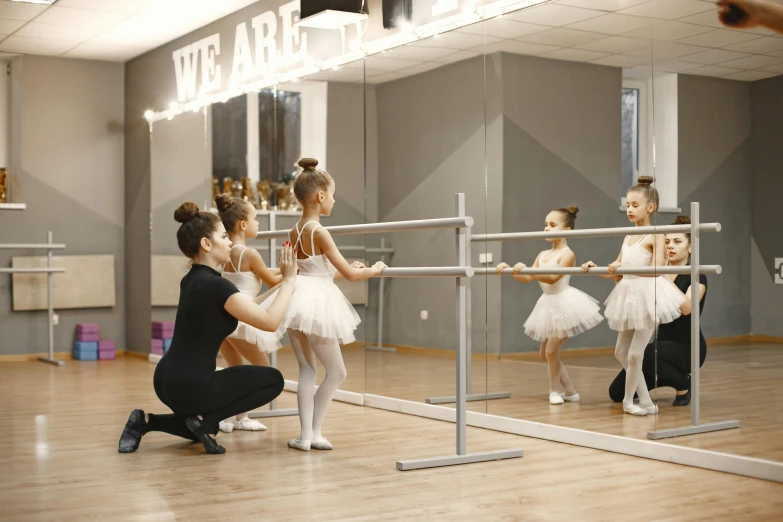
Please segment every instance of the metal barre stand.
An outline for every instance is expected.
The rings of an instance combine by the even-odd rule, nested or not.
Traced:
[[[46,263],[46,268],[0,268],[0,273],[15,274],[24,274],[47,273],[47,297],[48,319],[48,357],[38,357],[39,361],[55,366],[63,366],[65,362],[54,358],[53,317],[54,316],[52,294],[52,273],[65,273],[65,268],[54,268],[51,266],[52,260],[52,250],[60,250],[65,248],[65,244],[53,244],[53,235],[50,230],[47,234],[47,244],[0,244],[0,249],[16,249],[20,250],[39,249],[46,250],[47,254]]]
[[[380,233],[440,228],[456,228],[457,267],[431,267],[389,268],[384,270],[380,277],[455,277],[457,292],[456,305],[458,332],[456,376],[457,385],[456,428],[456,455],[397,461],[397,469],[403,471],[522,457],[523,453],[521,449],[502,450],[469,454],[466,451],[466,441],[467,313],[467,279],[473,275],[474,271],[472,267],[467,266],[467,231],[473,224],[473,219],[465,215],[465,194],[455,194],[457,217],[425,220],[326,227],[333,235]],[[270,231],[259,233],[257,238],[269,240],[269,252],[276,252],[275,239],[286,237],[287,231],[274,231],[274,215],[270,213]],[[268,416],[255,412],[249,416]],[[274,264],[274,256],[270,256]]]

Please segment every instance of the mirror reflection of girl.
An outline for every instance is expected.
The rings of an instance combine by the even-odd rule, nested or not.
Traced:
[[[518,275],[519,270],[527,268],[523,263],[518,263],[513,267],[514,279],[527,283],[534,279],[538,281],[543,292],[530,316],[524,324],[525,333],[533,339],[540,342],[540,356],[548,364],[550,383],[549,404],[558,405],[567,402],[578,402],[580,398],[569,377],[565,366],[560,359],[560,350],[567,340],[598,325],[603,320],[598,302],[587,294],[569,285],[570,275]],[[566,239],[546,239],[552,243],[552,248],[539,253],[532,267],[575,267],[575,253],[568,247]],[[552,210],[546,217],[544,231],[574,230],[578,208],[572,206],[565,209]],[[510,266],[501,262],[495,269],[499,272]]]
[[[294,193],[303,208],[302,217],[288,235],[297,250],[300,274],[296,277],[294,291],[288,311],[278,334],[282,336],[286,329],[298,363],[299,373],[297,396],[301,430],[299,436],[288,443],[289,447],[304,451],[312,449],[331,450],[333,445],[322,435],[322,426],[326,413],[336,391],[347,375],[339,344],[355,342],[354,331],[360,322],[359,317],[348,300],[334,283],[335,274],[340,273],[347,281],[362,281],[380,274],[386,265],[379,261],[369,269],[359,262],[348,263],[338,249],[329,232],[320,225],[320,216],[329,216],[335,203],[335,181],[327,172],[317,169],[318,160],[303,157],[298,163],[302,170],[294,180]],[[325,366],[326,375],[316,391],[316,358]]]
[[[619,279],[614,273],[619,266],[633,267],[664,266],[666,251],[664,234],[650,234],[641,236],[626,236],[617,260],[609,264],[609,275],[604,277],[620,280],[605,302],[605,312],[610,328],[618,332],[615,356],[627,372],[623,408],[625,413],[640,416],[658,413],[658,408],[651,399],[642,372],[642,365],[645,348],[652,337],[657,325],[669,323],[681,315],[680,307],[686,299],[670,280],[657,275],[624,275]],[[630,188],[626,196],[627,217],[636,226],[650,226],[652,217],[658,209],[658,190],[652,187],[653,177],[640,176],[636,185]],[[582,265],[584,271],[597,265],[590,261]],[[639,405],[634,405],[634,393],[638,394]]]
[[[690,315],[692,311],[691,298],[692,287],[690,274],[680,274],[663,276],[673,282],[687,299],[680,307],[682,316],[670,323],[661,325],[658,330],[655,342],[648,344],[645,350],[642,368],[645,381],[649,389],[660,387],[673,387],[677,392],[672,406],[687,406],[690,402],[691,342],[691,322]],[[689,233],[674,233],[665,235],[666,258],[670,266],[688,266],[691,247],[691,238]],[[613,401],[622,402],[626,377],[626,373],[623,369],[612,383],[609,392]],[[700,273],[698,289],[700,304],[700,315],[705,303],[707,290],[707,276]],[[704,364],[707,352],[706,341],[700,329],[700,367]],[[677,225],[690,224],[690,217],[678,215],[673,224]]]
[[[225,194],[219,194],[215,200],[219,215],[232,243],[229,262],[223,268],[222,275],[236,286],[239,291],[252,299],[257,298],[264,282],[270,288],[274,287],[283,280],[279,269],[269,269],[257,250],[247,247],[246,240],[258,236],[259,223],[256,217],[256,210],[248,201]],[[234,332],[228,336],[221,346],[220,351],[228,367],[243,365],[244,359],[256,366],[270,366],[267,354],[277,350],[279,346],[275,332],[265,332],[240,321]],[[243,413],[220,423],[220,430],[229,433],[235,430],[261,431],[267,429],[264,424],[248,417],[247,413]]]

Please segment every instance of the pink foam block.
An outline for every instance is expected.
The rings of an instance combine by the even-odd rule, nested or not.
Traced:
[[[97,332],[77,332],[76,336],[76,340],[80,341],[91,342],[95,342],[99,341],[100,334]]]
[[[112,349],[113,350],[99,350],[98,355],[98,359],[101,360],[112,360],[116,359],[116,351]]]
[[[114,351],[116,350],[115,343],[113,340],[100,340],[99,343],[99,351]]]
[[[76,333],[99,333],[99,325],[94,323],[80,323],[76,325]]]
[[[158,339],[152,339],[151,344],[151,353],[159,355],[163,355],[164,351],[163,350],[163,344],[162,340]]]

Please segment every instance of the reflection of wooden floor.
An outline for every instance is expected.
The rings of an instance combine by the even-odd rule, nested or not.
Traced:
[[[670,387],[656,391],[660,410],[659,415],[639,418],[623,414],[620,405],[611,403],[608,397],[608,387],[620,368],[611,353],[573,356],[565,352],[564,360],[582,398],[580,404],[548,405],[548,375],[544,363],[533,360],[503,360],[486,362],[475,354],[473,362],[473,393],[510,391],[512,399],[467,403],[470,410],[539,422],[646,439],[648,431],[690,425],[690,408],[671,407],[674,392]],[[783,344],[758,343],[711,346],[701,374],[701,423],[725,420],[740,420],[740,429],[668,439],[661,442],[774,460],[783,461]],[[431,350],[408,350],[395,353],[364,351],[360,348],[345,348],[344,353],[349,376],[343,389],[417,401],[436,396],[453,396],[455,388],[455,371],[453,353],[445,351],[439,354]],[[297,372],[292,353],[283,351],[280,355],[280,366],[287,378],[296,379]]]
[[[623,520],[653,519],[658,520],[736,519],[773,520],[783,512],[783,485],[753,479],[477,429],[468,428],[468,451],[523,447],[525,458],[429,470],[398,472],[394,466],[395,459],[437,456],[453,451],[453,424],[339,403],[333,404],[325,423],[326,433],[335,445],[334,451],[305,453],[286,448],[286,441],[298,432],[297,417],[266,419],[269,432],[220,434],[219,439],[228,452],[221,456],[205,455],[199,447],[164,434],[146,435],[138,452],[128,455],[117,454],[117,439],[132,407],[154,412],[166,412],[152,391],[153,365],[127,356],[116,361],[70,362],[60,369],[34,362],[0,364],[0,414],[3,428],[0,449],[2,519],[16,522],[89,520],[102,521],[248,521],[350,520],[354,521]],[[295,404],[295,395],[286,392],[281,399],[283,407]],[[620,477],[633,477],[622,484]]]

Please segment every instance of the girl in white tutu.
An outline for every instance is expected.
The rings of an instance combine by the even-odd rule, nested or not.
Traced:
[[[246,238],[255,238],[258,233],[259,223],[256,217],[256,210],[248,201],[225,194],[216,196],[216,205],[220,217],[232,243],[230,254],[230,262],[224,266],[222,276],[233,283],[240,292],[252,298],[257,298],[262,287],[262,283],[266,283],[271,289],[283,280],[279,269],[268,269],[259,252],[246,246]],[[220,350],[228,367],[243,365],[243,358],[256,366],[270,366],[267,354],[279,348],[277,333],[263,331],[239,321],[237,328],[222,344]],[[234,430],[262,431],[267,429],[265,425],[248,417],[246,413],[219,423],[220,430],[229,433]]]
[[[609,265],[609,277],[619,281],[605,302],[605,312],[610,328],[619,332],[615,351],[615,355],[627,373],[623,406],[625,413],[641,416],[658,413],[658,409],[650,397],[642,372],[644,350],[653,335],[657,325],[670,323],[681,315],[680,307],[686,298],[669,279],[661,276],[648,276],[626,275],[618,277],[612,275],[619,266],[665,266],[665,238],[663,234],[650,234],[641,236],[627,236],[624,240],[618,259]],[[652,217],[658,208],[658,192],[652,185],[653,177],[640,176],[636,185],[629,190],[626,197],[627,217],[637,226],[650,226]],[[582,265],[583,270],[597,266],[591,261]],[[634,392],[639,396],[639,406],[633,404]]]
[[[569,285],[570,275],[518,275],[519,270],[527,268],[524,263],[518,263],[513,267],[514,279],[527,283],[535,279],[539,282],[543,293],[524,325],[525,333],[533,339],[540,342],[540,356],[548,364],[550,384],[549,402],[555,406],[567,402],[578,402],[580,398],[559,355],[561,348],[568,339],[592,328],[603,320],[597,301],[583,292]],[[552,248],[540,252],[533,264],[533,268],[575,267],[575,253],[568,247],[566,239],[546,239],[552,243]],[[552,210],[546,217],[545,232],[574,229],[578,208],[572,206],[565,209]],[[499,273],[510,265],[501,262],[496,268]],[[559,392],[562,386],[564,393]]]
[[[299,259],[299,274],[296,278],[293,293],[286,316],[277,332],[280,337],[287,331],[298,363],[299,373],[297,396],[301,430],[300,436],[288,442],[289,447],[305,451],[312,449],[331,450],[333,445],[322,436],[322,426],[327,410],[338,387],[346,379],[346,370],[339,345],[355,341],[354,332],[361,320],[350,303],[333,281],[337,272],[350,281],[361,281],[380,274],[386,265],[379,261],[369,269],[357,261],[350,265],[341,254],[328,231],[320,226],[320,216],[330,214],[334,205],[335,181],[327,172],[316,169],[318,160],[303,157],[298,163],[302,170],[295,178],[294,193],[303,208],[302,218],[288,234]],[[326,375],[316,391],[316,358],[324,364]],[[266,301],[272,303],[274,295]]]

